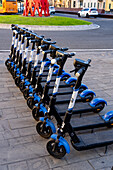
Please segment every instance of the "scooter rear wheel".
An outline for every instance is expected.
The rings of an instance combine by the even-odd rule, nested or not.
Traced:
[[[58,159],[60,159],[65,156],[66,152],[66,150],[64,146],[62,145],[59,146],[58,143],[56,143],[54,139],[51,139],[47,144],[46,146],[47,150],[49,153],[49,154]]]
[[[99,107],[98,109],[94,109],[96,110],[93,112],[98,113],[104,109],[105,105],[105,103],[100,103],[98,104],[94,107]]]

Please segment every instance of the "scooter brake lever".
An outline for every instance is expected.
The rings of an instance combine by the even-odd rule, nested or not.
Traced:
[[[71,69],[70,73],[74,72],[76,69],[72,70]]]

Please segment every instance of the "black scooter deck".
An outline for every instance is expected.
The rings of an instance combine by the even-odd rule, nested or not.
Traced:
[[[77,131],[81,130],[92,129],[93,130],[95,128],[104,127],[108,127],[106,126],[111,124],[109,122],[105,122],[99,114],[97,115],[92,115],[94,116],[90,115],[92,116],[87,116],[79,118],[78,117],[74,118],[74,116],[71,120],[71,124],[74,130]]]
[[[86,134],[79,135],[78,137],[80,140],[80,142],[78,143],[74,143],[72,142],[73,147],[77,150],[79,151],[86,150],[94,148],[101,147],[113,144],[113,129],[109,129],[111,130],[101,131],[99,131],[94,133]]]

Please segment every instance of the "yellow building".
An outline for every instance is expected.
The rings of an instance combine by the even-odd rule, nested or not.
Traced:
[[[49,0],[49,2],[51,1],[51,5],[55,6],[56,7],[72,8],[81,8],[85,7],[83,8],[90,7],[95,7],[102,10],[103,9],[106,11],[113,11],[113,0],[53,0]]]
[[[105,11],[108,11],[113,10],[113,0],[106,0],[105,9]]]

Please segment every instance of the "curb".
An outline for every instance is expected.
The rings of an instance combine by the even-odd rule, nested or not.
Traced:
[[[20,26],[25,27],[31,30],[42,31],[74,31],[85,30],[96,29],[100,28],[100,26],[96,24],[93,24],[89,25],[84,25],[70,26],[46,26],[32,25],[33,26],[29,25],[22,25]],[[0,29],[10,29],[11,24],[0,24]]]

